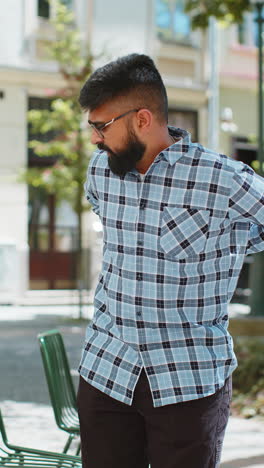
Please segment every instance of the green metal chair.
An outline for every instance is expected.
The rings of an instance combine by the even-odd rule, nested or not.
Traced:
[[[82,466],[80,457],[34,449],[32,449],[14,445],[9,443],[6,433],[2,416],[0,410],[0,433],[2,437],[2,443],[0,449],[0,467],[3,468],[81,468]]]
[[[69,434],[63,453],[67,453],[73,439],[80,435],[79,421],[77,411],[76,394],[71,375],[68,361],[62,337],[58,330],[52,330],[39,334],[38,338],[47,382],[51,401],[57,425],[61,429]],[[77,449],[76,456],[80,451],[80,443]]]

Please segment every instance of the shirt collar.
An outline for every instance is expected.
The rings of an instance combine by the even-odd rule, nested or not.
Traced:
[[[172,137],[176,138],[180,138],[180,140],[176,142],[169,147],[164,150],[160,153],[160,157],[166,158],[170,165],[176,164],[174,163],[183,156],[183,154],[188,152],[191,144],[191,137],[190,133],[185,130],[179,128],[171,127],[173,126],[168,126],[169,133]]]

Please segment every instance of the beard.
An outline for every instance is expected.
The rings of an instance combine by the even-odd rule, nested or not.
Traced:
[[[133,131],[134,130],[129,130],[128,135],[128,139],[126,145],[123,149],[118,150],[114,152],[107,146],[103,144],[97,144],[99,150],[105,150],[108,154],[108,163],[109,167],[113,173],[119,176],[125,176],[125,174],[135,168],[137,163],[141,160],[144,154],[146,147],[146,145],[139,140]]]

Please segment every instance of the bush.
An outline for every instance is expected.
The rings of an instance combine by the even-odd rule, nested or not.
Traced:
[[[250,338],[240,337],[234,339],[234,347],[238,360],[238,367],[233,374],[233,397],[232,408],[234,413],[247,417],[252,417],[256,415],[264,415],[264,339],[258,337]]]

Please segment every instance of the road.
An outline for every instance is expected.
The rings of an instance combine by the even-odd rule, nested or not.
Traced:
[[[81,321],[77,319],[78,313],[77,306],[65,306],[29,306],[25,307],[0,306],[0,407],[2,411],[10,441],[16,444],[57,451],[61,451],[66,441],[67,435],[56,427],[51,407],[37,339],[37,334],[55,328],[59,330],[63,337],[75,386],[79,385],[77,370],[81,354],[81,350],[85,334],[85,329],[89,319],[92,315],[92,308],[86,307],[84,313],[86,318]],[[223,452],[221,468],[264,468],[264,421],[254,419],[247,420],[231,417],[228,427]]]

